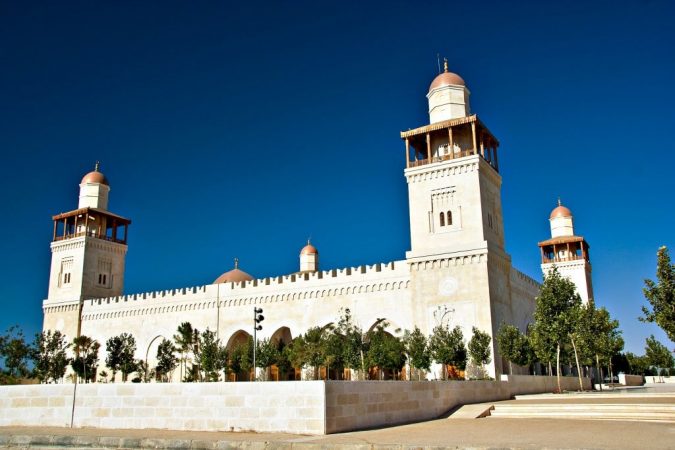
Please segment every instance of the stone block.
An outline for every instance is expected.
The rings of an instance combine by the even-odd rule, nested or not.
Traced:
[[[48,406],[51,407],[64,407],[66,403],[65,398],[61,396],[56,396],[58,397],[50,397],[48,400]]]
[[[29,407],[31,399],[26,397],[17,397],[11,399],[11,405],[10,403],[11,408],[18,408]]]

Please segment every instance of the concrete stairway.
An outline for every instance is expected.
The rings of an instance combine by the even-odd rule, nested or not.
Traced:
[[[675,423],[675,402],[671,403],[602,402],[582,403],[571,400],[551,402],[546,401],[536,402],[522,402],[516,401],[495,403],[494,410],[490,411],[490,417],[503,418],[550,418],[561,419],[642,421]]]
[[[540,404],[536,405],[530,404],[496,404],[494,409],[490,413],[490,417],[513,418],[545,418],[568,419],[622,420],[639,421],[670,422],[675,423],[675,405],[619,404],[600,404],[596,405],[580,404]]]

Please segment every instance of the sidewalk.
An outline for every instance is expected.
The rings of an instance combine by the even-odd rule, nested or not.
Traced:
[[[573,448],[628,449],[646,448],[655,449],[672,449],[675,441],[675,424],[604,421],[530,419],[492,419],[440,419],[422,423],[372,430],[321,436],[308,436],[273,433],[187,432],[161,430],[118,430],[10,427],[0,428],[0,447],[29,448],[76,448],[99,449],[103,448],[216,449],[236,448],[243,449],[318,449],[335,448],[358,449],[453,448],[520,448],[568,449]]]

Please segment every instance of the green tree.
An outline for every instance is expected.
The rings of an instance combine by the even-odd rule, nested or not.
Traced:
[[[31,355],[31,348],[25,341],[24,335],[21,329],[17,326],[12,326],[6,331],[5,335],[0,336],[0,356],[3,360],[4,372],[9,378],[9,380],[15,380],[19,378],[27,376],[29,373],[27,363]]]
[[[383,379],[385,371],[391,371],[395,379],[398,374],[406,363],[405,347],[401,339],[394,336],[386,331],[388,324],[386,321],[381,321],[372,330],[368,332],[368,348],[365,358],[367,367],[371,369],[376,367],[380,369],[380,379]]]
[[[42,382],[48,383],[53,382],[55,383],[65,375],[66,369],[70,361],[66,352],[70,345],[66,341],[65,336],[59,331],[54,331],[49,330],[37,334],[34,341],[32,358],[34,363],[34,376]]]
[[[278,360],[277,347],[269,338],[260,339],[256,344],[256,367],[263,369],[263,380],[267,382],[267,375],[268,369]]]
[[[438,325],[434,328],[429,340],[429,348],[433,360],[443,366],[443,378],[447,380],[448,376],[447,371],[447,366],[451,365],[460,370],[466,369],[467,354],[464,342],[463,334],[460,327],[456,326],[452,331],[446,327]]]
[[[76,374],[83,379],[85,383],[96,381],[96,371],[99,360],[98,355],[100,347],[100,343],[85,335],[81,335],[73,339],[72,345],[75,355],[71,362],[71,367]]]
[[[578,369],[579,367],[578,355],[574,333],[575,325],[580,316],[581,299],[573,283],[560,275],[555,265],[545,278],[541,288],[540,294],[536,299],[536,305],[534,315],[535,320],[532,332],[534,338],[532,342],[538,357],[545,361],[550,361],[552,349],[555,348],[558,391],[561,392],[560,379],[560,359],[562,348],[570,342],[573,346]]]
[[[194,330],[190,322],[183,322],[178,326],[176,335],[174,335],[174,339],[177,349],[181,353],[180,364],[181,371],[180,375],[181,381],[188,377],[187,372],[187,361],[194,344]]]
[[[662,377],[665,369],[669,369],[675,365],[672,354],[667,347],[660,342],[652,335],[646,339],[645,355],[649,365],[654,366],[657,370],[657,374]]]
[[[235,346],[230,355],[230,367],[236,378],[238,377],[240,373],[245,373],[248,381],[250,381],[250,372],[252,368],[253,352],[253,339],[249,335],[246,341]]]
[[[421,380],[422,372],[430,370],[431,360],[431,356],[429,350],[428,341],[426,337],[416,325],[412,332],[405,330],[403,340],[409,363],[412,369],[416,371],[418,380]]]
[[[623,345],[618,321],[612,320],[608,311],[604,308],[596,308],[592,300],[582,307],[580,318],[576,325],[576,333],[584,356],[589,358],[595,362],[597,371],[600,378],[600,386],[602,387],[603,374],[601,365],[606,364],[611,370],[611,361],[613,356],[622,349]]]
[[[481,371],[485,377],[484,365],[491,363],[491,353],[492,337],[488,334],[473,326],[472,331],[472,337],[468,344],[468,355],[473,365],[480,366]]]
[[[220,350],[221,346],[219,341],[216,337],[216,333],[207,328],[201,335],[199,348],[200,366],[204,373],[204,378],[206,382],[218,381],[221,368],[220,357]]]
[[[307,365],[312,366],[314,373],[314,379],[318,379],[320,367],[324,365],[325,361],[324,342],[324,335],[325,327],[314,327],[307,330],[302,339],[299,343],[303,345],[299,349],[302,355],[301,360]]]
[[[648,322],[655,322],[664,330],[667,336],[671,341],[675,342],[675,265],[672,264],[667,248],[664,246],[657,251],[657,261],[656,282],[649,279],[645,280],[645,286],[643,290],[644,295],[651,305],[651,310],[643,306],[642,309],[643,315],[640,320]]]
[[[364,335],[363,330],[354,323],[351,313],[350,308],[345,308],[342,312],[336,330],[343,338],[342,355],[342,364],[353,372],[359,371],[362,375],[365,371],[365,353]],[[357,377],[352,376],[352,380]]]
[[[158,346],[156,357],[157,361],[156,372],[160,380],[165,382],[170,380],[170,375],[178,365],[178,359],[175,354],[176,349],[173,343],[167,339],[163,339]]]
[[[289,358],[289,352],[288,350],[289,346],[280,340],[276,346],[276,355],[277,355],[275,363],[278,369],[279,381],[288,379],[288,375],[293,368],[293,366]]]
[[[509,362],[509,374],[513,374],[512,367],[513,363],[520,366],[523,366],[529,363],[528,353],[528,341],[527,336],[522,333],[516,326],[512,325],[502,324],[497,334],[497,344],[499,349],[499,353]]]
[[[631,352],[626,352],[625,356],[628,362],[629,368],[629,373],[636,375],[645,375],[649,368],[649,363],[644,355],[640,356],[636,355]]]
[[[137,370],[137,364],[134,355],[136,351],[136,344],[135,339],[131,334],[123,333],[119,335],[111,338],[106,343],[106,350],[107,354],[106,361],[106,365],[112,372],[112,377],[113,383],[117,371],[121,372],[122,376],[122,381],[126,382],[129,374]]]

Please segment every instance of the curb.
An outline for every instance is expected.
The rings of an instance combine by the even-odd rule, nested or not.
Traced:
[[[38,435],[17,435],[0,435],[0,448],[15,448],[37,450],[73,449],[96,450],[123,449],[202,450],[228,450],[232,449],[251,450],[290,450],[294,449],[305,450],[322,450],[336,448],[351,450],[433,450],[449,448],[442,446],[431,446],[408,444],[329,443],[310,442],[274,441],[261,441],[205,440],[111,437],[103,436],[88,436]],[[459,449],[486,450],[495,448],[491,447],[459,446],[453,445],[452,448]],[[507,450],[511,447],[500,447],[500,450]]]

